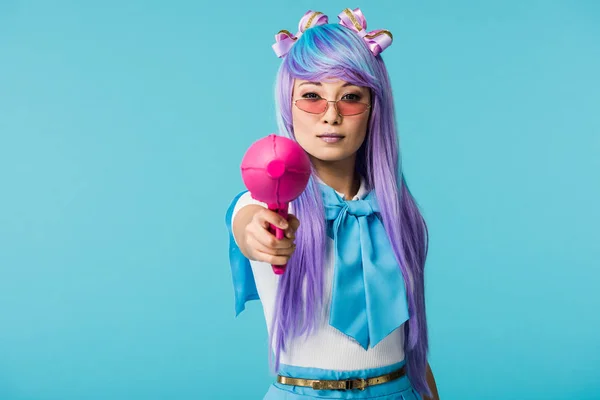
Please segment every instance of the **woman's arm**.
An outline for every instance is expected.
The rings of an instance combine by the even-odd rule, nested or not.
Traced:
[[[424,400],[439,400],[439,394],[438,394],[436,385],[434,377],[430,366],[428,362],[427,365],[426,377],[427,383],[432,393],[433,397],[424,397]]]
[[[264,207],[257,205],[253,204],[249,204],[241,208],[237,213],[233,219],[232,224],[232,229],[234,238],[239,248],[242,253],[246,258],[251,259],[249,252],[249,249],[246,248],[246,227],[251,221],[256,213],[262,210]]]

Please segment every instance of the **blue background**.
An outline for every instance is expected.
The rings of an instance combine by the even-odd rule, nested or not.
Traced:
[[[394,33],[394,44],[383,53],[393,83],[405,175],[429,225],[431,238],[426,277],[432,365],[442,399],[600,399],[600,312],[600,232],[600,2],[592,1],[421,2],[417,0],[361,3],[301,1],[228,2],[152,1],[43,2],[6,0],[0,1],[0,399],[20,400],[121,399],[260,399],[272,380],[267,364],[267,334],[260,302],[253,302],[235,319],[224,214],[229,202],[243,188],[238,165],[249,144],[276,130],[273,95],[274,77],[280,62],[270,47],[279,29],[295,31],[300,18],[308,8],[325,12],[334,23],[343,7],[362,7],[370,29],[386,28]]]

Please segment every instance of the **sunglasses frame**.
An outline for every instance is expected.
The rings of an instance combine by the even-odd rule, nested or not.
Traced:
[[[352,116],[359,115],[365,112],[371,108],[371,104],[355,101],[352,103],[359,103],[367,106],[365,110],[361,112],[354,114],[341,114],[336,104],[340,101],[347,101],[349,100],[341,99],[332,101],[321,98],[317,99],[300,98],[293,101],[293,104],[300,110],[307,113],[315,115],[323,114],[327,111],[329,107],[329,103],[334,103],[334,107],[336,111],[339,116]],[[319,113],[314,113],[301,109],[296,103],[301,100],[323,100],[327,101],[327,105],[324,111]]]

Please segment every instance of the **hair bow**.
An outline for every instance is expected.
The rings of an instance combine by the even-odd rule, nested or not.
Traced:
[[[272,47],[278,57],[282,57],[287,53],[298,38],[300,38],[304,31],[314,26],[326,24],[328,23],[328,17],[321,12],[309,10],[304,15],[299,22],[298,31],[295,35],[286,30],[281,30],[275,35],[276,43],[273,44]]]
[[[367,32],[367,22],[359,7],[353,10],[346,8],[338,15],[340,22],[340,24],[352,30],[364,39],[372,53],[376,56],[380,54],[384,50],[392,44],[393,37],[390,31],[382,29]]]
[[[372,53],[377,56],[391,44],[393,39],[391,32],[383,29],[367,32],[366,28],[367,26],[366,20],[359,7],[353,10],[346,8],[337,16],[341,25],[357,33],[367,44]],[[297,40],[306,30],[314,26],[322,25],[328,23],[328,17],[320,12],[309,10],[304,14],[299,23],[298,31],[295,36],[286,30],[279,31],[275,36],[276,42],[272,46],[277,56],[280,58],[286,55]]]

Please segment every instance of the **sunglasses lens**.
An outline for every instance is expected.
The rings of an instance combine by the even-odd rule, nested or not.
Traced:
[[[309,113],[320,114],[326,111],[328,102],[324,99],[300,99],[296,101],[296,106],[300,109]],[[341,115],[348,116],[361,114],[367,110],[368,106],[367,104],[362,103],[350,100],[341,100],[337,102],[337,109]]]
[[[327,106],[327,101],[324,99],[300,99],[296,101],[297,107],[305,112],[319,114],[324,112]]]
[[[366,111],[368,105],[363,103],[358,102],[349,100],[341,100],[337,102],[337,107],[341,115],[347,116],[360,114]]]

